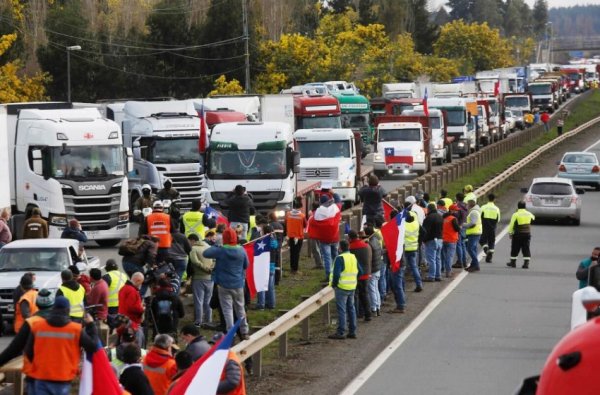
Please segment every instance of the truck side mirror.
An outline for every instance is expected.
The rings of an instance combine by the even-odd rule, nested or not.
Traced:
[[[36,149],[32,150],[32,160],[33,170],[35,174],[40,176],[44,176],[42,157],[42,151],[39,149]]]
[[[293,172],[295,173],[299,173],[300,171],[299,164],[300,166],[300,161],[301,157],[300,152],[296,151],[294,151],[292,152]]]
[[[131,148],[127,147],[125,147],[126,163],[126,173],[128,173],[134,170],[133,154],[133,150]]]
[[[137,140],[133,141],[132,146],[133,159],[136,160],[141,160],[141,148],[140,143],[138,138]]]

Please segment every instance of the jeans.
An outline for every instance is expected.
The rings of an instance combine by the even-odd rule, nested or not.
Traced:
[[[297,272],[299,267],[300,254],[302,247],[303,239],[289,239],[288,242],[290,254],[290,268],[292,272]]]
[[[194,302],[194,321],[199,324],[212,322],[212,310],[210,306],[210,301],[212,296],[214,284],[212,280],[194,279],[192,282],[192,287]]]
[[[244,306],[244,288],[229,289],[219,286],[218,289],[218,295],[221,308],[224,316],[227,332],[234,324],[234,315],[241,318],[240,332],[243,336],[249,333],[249,327],[246,318],[246,314]]]
[[[369,300],[372,313],[380,309],[381,305],[381,300],[379,291],[378,287],[381,275],[381,271],[376,271],[378,272],[371,273],[371,276],[369,280],[368,287]]]
[[[330,274],[333,260],[337,257],[338,253],[338,242],[332,243],[327,243],[319,242],[320,249],[322,260],[324,265],[326,278],[329,279]]]
[[[359,278],[357,285],[357,290],[356,288],[357,293],[358,305],[358,312],[360,316],[364,316],[367,320],[371,318],[371,309],[369,301],[368,289],[369,279],[365,279],[361,280]]]
[[[323,268],[323,263],[320,250],[320,246],[318,241],[313,239],[309,239],[309,246],[314,262],[314,267],[317,268]]]
[[[426,259],[428,266],[428,279],[441,279],[441,259],[442,239],[436,239],[425,242],[425,249]]]
[[[477,256],[478,250],[478,245],[480,237],[480,235],[468,235],[467,238],[467,246],[466,248],[469,255],[471,259],[471,267],[475,268],[479,268],[479,264]]]
[[[404,263],[403,267],[409,266],[414,279],[417,288],[422,288],[422,279],[419,270],[417,262],[417,251],[404,251]]]
[[[344,335],[346,331],[346,323],[349,322],[349,334],[356,334],[357,322],[357,318],[354,303],[354,290],[343,290],[336,287],[335,290],[335,297],[338,316],[338,324],[337,333],[340,335]]]
[[[171,259],[172,263],[175,269],[175,271],[181,282],[183,278],[183,274],[185,273],[187,267],[187,263],[188,263],[187,259]]]
[[[406,266],[402,265],[398,271],[392,273],[392,287],[396,303],[396,309],[404,309],[406,304],[405,300],[404,281],[404,271]]]
[[[388,283],[387,279],[388,275],[387,258],[388,257],[384,256],[381,269],[380,272],[380,276],[378,285],[378,289],[380,294],[380,300],[383,300],[387,294],[388,288]]]
[[[459,239],[456,248],[457,262],[461,263],[464,266],[466,266],[466,247],[465,245],[466,241],[466,237],[464,229],[460,229],[462,230],[459,233]]]
[[[262,291],[257,293],[257,308],[262,309],[266,307],[268,309],[275,309],[275,292],[274,288],[275,278],[275,273],[270,271],[269,275],[268,290],[266,291]]]
[[[40,395],[69,395],[71,388],[71,382],[59,382],[39,380],[34,380],[30,388],[34,388],[31,394]]]
[[[233,230],[234,229],[239,225],[242,225],[243,230],[241,234],[243,235],[247,235],[248,233],[249,224],[248,223],[234,222],[230,222],[230,226]]]
[[[137,272],[141,272],[143,275],[145,272],[144,267],[138,265],[138,264],[128,261],[124,260],[123,259],[122,264],[123,269],[129,278],[131,279],[132,275]]]
[[[452,262],[455,254],[457,243],[448,243],[444,242],[442,248],[443,264],[444,270],[447,276],[451,273],[452,267]]]

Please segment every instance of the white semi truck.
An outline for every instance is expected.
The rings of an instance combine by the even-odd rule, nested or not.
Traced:
[[[5,154],[8,150],[7,123],[7,115],[5,106],[0,106],[0,153],[2,153],[0,156],[0,215],[3,210],[10,209],[11,204],[10,195],[9,161],[9,155]]]
[[[69,109],[70,103],[25,103],[4,105],[8,115],[4,124],[7,128],[8,146],[1,156],[8,156],[11,202],[15,213],[26,213],[37,207],[48,221],[50,238],[59,238],[69,219],[77,219],[90,240],[95,240],[100,246],[110,246],[129,236],[129,210],[127,196],[128,181],[126,175],[131,159],[131,150],[123,150],[120,126],[101,116],[97,109],[89,108]]]
[[[419,88],[416,83],[410,82],[412,83],[384,83],[382,86],[382,93],[384,98],[389,99],[415,98],[419,97]]]
[[[476,149],[476,127],[474,121],[474,117],[478,112],[476,99],[472,98],[434,98],[428,100],[428,107],[445,111],[447,115],[448,136],[454,138],[452,145],[452,152],[462,157],[467,155]]]
[[[242,122],[217,124],[212,130],[210,143],[206,155],[206,184],[208,192],[205,197],[208,204],[226,212],[228,208],[225,201],[237,184],[244,186],[253,199],[254,206],[258,212],[265,214],[274,210],[280,219],[285,215],[285,211],[290,209],[296,193],[297,174],[300,157],[293,147],[292,129],[288,123],[280,122]]]
[[[133,148],[134,160],[134,170],[130,177],[130,205],[134,203],[141,194],[141,186],[149,183],[154,193],[161,189],[166,179],[171,179],[173,187],[180,193],[181,201],[178,206],[184,210],[189,209],[193,200],[202,198],[202,190],[204,183],[204,173],[203,158],[199,151],[200,120],[192,100],[183,101],[128,101],[123,105],[117,102],[115,110],[122,105],[122,114],[112,110],[112,115],[117,119],[122,118],[123,132],[123,145]],[[106,112],[111,116],[111,111]]]

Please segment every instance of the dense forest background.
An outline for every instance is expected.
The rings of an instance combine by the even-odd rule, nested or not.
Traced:
[[[332,79],[355,80],[367,94],[377,95],[382,81],[404,81],[422,78],[445,81],[458,74],[467,74],[483,68],[511,66],[532,59],[537,41],[544,38],[548,20],[554,21],[555,34],[597,34],[600,22],[600,7],[575,7],[548,11],[546,0],[537,0],[532,8],[522,0],[448,0],[446,7],[431,9],[427,0],[246,0],[248,12],[251,91],[278,92],[281,88],[309,81]],[[0,0],[0,73],[14,77],[0,80],[0,101],[66,99],[67,47],[77,45],[82,49],[70,52],[73,99],[81,101],[121,98],[171,96],[180,98],[205,96],[214,90],[239,92],[244,84],[245,40],[242,21],[242,0]]]

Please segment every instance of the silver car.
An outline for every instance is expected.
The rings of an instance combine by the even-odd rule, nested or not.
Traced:
[[[526,209],[535,215],[536,219],[544,219],[567,220],[576,225],[580,224],[582,200],[579,195],[584,193],[583,189],[575,189],[573,182],[571,180],[557,177],[544,177],[542,178],[535,178],[529,188],[523,188],[522,191],[525,195]]]
[[[596,154],[591,152],[566,152],[559,164],[558,177],[572,180],[575,185],[586,185],[594,187],[596,190],[600,190],[600,165]]]

